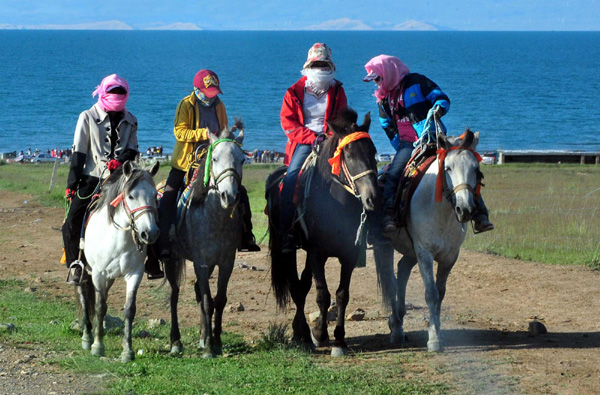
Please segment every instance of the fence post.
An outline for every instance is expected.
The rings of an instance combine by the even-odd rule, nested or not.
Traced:
[[[54,164],[53,171],[48,192],[50,193],[52,190],[53,189],[56,178],[58,166],[59,166],[59,160],[58,156],[55,160]]]

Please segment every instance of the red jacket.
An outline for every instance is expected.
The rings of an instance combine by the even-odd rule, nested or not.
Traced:
[[[284,160],[284,165],[289,165],[291,159],[297,145],[300,144],[312,144],[316,137],[315,132],[309,129],[304,126],[303,105],[305,90],[306,75],[305,75],[287,90],[284,98],[280,115],[282,127],[288,138]],[[327,106],[325,118],[324,132],[329,134],[328,129],[327,121],[334,118],[343,109],[347,107],[347,99],[341,82],[334,80],[334,82],[327,92]]]

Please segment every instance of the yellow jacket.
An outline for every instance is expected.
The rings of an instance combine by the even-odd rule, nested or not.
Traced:
[[[199,110],[196,95],[193,93],[181,100],[177,108],[174,123],[174,133],[176,141],[171,162],[172,167],[180,170],[187,171],[192,163],[193,152],[198,142],[205,142],[208,138],[209,128],[199,128],[200,120]],[[220,130],[227,128],[228,124],[227,116],[225,106],[217,96],[215,104]]]

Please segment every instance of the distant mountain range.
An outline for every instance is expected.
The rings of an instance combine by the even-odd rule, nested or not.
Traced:
[[[179,22],[165,25],[147,26],[135,28],[123,22],[116,20],[76,24],[66,24],[22,25],[0,24],[0,30],[204,30],[194,23],[189,23]],[[411,20],[396,24],[386,24],[373,27],[359,20],[355,20],[347,18],[339,18],[341,19],[330,20],[301,29],[290,29],[294,30],[351,30],[355,31],[380,30],[415,31],[424,31],[453,30],[421,21]]]

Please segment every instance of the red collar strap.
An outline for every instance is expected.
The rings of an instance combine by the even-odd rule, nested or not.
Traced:
[[[444,163],[446,155],[451,151],[461,149],[460,147],[456,146],[449,149],[445,149],[441,148],[436,151],[438,159],[438,173],[436,181],[435,202],[441,202],[443,197]],[[482,162],[482,157],[475,151],[470,147],[465,149],[473,153],[478,162]]]

